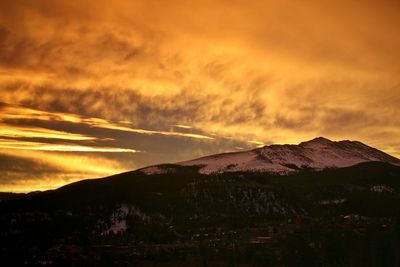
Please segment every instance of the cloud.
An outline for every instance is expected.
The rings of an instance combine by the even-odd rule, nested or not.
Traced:
[[[139,152],[138,150],[122,148],[99,147],[89,146],[72,145],[66,144],[49,144],[37,142],[18,141],[14,140],[4,139],[0,139],[0,149],[10,149],[27,150],[50,151],[76,152],[99,152],[122,153],[126,152],[135,153]]]
[[[64,132],[59,131],[40,128],[34,127],[18,127],[12,126],[5,124],[0,124],[0,137],[9,137],[14,138],[23,137],[34,138],[32,137],[49,138],[55,139],[78,140],[93,140],[96,138],[92,137],[83,135]]]
[[[200,156],[207,154],[273,143],[296,143],[321,135],[334,139],[356,139],[399,156],[400,116],[400,65],[399,2],[389,0],[379,1],[343,1],[325,2],[309,0],[302,4],[291,1],[180,1],[95,1],[91,0],[80,2],[43,0],[38,2],[17,0],[0,2],[0,91],[3,102],[10,103],[0,108],[1,131],[11,133],[3,136],[15,141],[89,147],[141,150],[142,158],[133,153],[137,166]]]
[[[4,191],[27,192],[37,190],[44,190],[56,188],[65,184],[86,178],[91,178],[102,177],[124,171],[127,168],[117,161],[104,157],[87,154],[83,155],[58,152],[37,151],[6,149],[0,149],[0,158],[2,158],[0,165],[1,170],[0,187],[0,191]]]
[[[50,112],[46,112],[22,107],[17,107],[3,104],[2,113],[0,116],[0,121],[11,122],[32,120],[58,122],[62,122],[85,125],[92,127],[114,130],[151,135],[162,135],[183,137],[213,140],[215,138],[203,134],[186,132],[153,130],[134,128],[126,126],[132,124],[130,121],[124,121],[121,123],[114,123],[100,118],[86,117],[74,114]],[[93,140],[97,138],[82,135],[69,133],[46,129],[23,127],[17,126],[11,127],[4,124],[0,126],[0,136],[13,137],[33,137],[50,138],[76,140]],[[181,125],[177,128],[184,128],[188,129],[188,126],[183,126]]]

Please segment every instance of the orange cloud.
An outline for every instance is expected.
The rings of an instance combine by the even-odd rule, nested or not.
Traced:
[[[18,141],[6,139],[0,139],[0,149],[12,149],[27,150],[50,151],[74,152],[108,152],[125,153],[123,152],[136,153],[141,151],[132,149],[103,147],[85,146],[64,144],[49,144],[38,142]]]
[[[296,143],[318,136],[325,136],[331,139],[356,139],[400,156],[400,74],[400,57],[399,2],[389,0],[379,1],[326,1],[309,0],[301,4],[293,1],[180,1],[94,1],[75,2],[67,1],[38,1],[16,0],[0,2],[0,92],[4,102],[19,106],[2,107],[0,114],[4,136],[14,138],[23,136],[22,130],[33,137],[40,135],[66,138],[70,141],[100,141],[98,137],[82,134],[57,131],[17,126],[9,121],[36,120],[61,122],[153,137],[152,141],[146,140],[155,150],[161,138],[178,138],[182,147],[201,143],[203,148],[196,147],[188,157],[213,152],[206,143],[210,141],[221,150],[272,143]],[[165,158],[160,151],[153,151],[157,162]],[[96,138],[95,140],[71,139],[71,138]],[[235,141],[242,144],[223,145]],[[166,146],[159,144],[158,150]]]
[[[104,119],[85,117],[73,114],[52,112],[48,112],[22,107],[15,107],[8,105],[1,110],[4,111],[0,115],[0,122],[8,120],[22,119],[27,120],[32,119],[36,120],[64,122],[80,124],[85,124],[89,126],[107,129],[152,135],[155,134],[161,135],[183,137],[214,140],[214,138],[206,135],[191,133],[186,133],[174,131],[170,131],[150,130],[134,128],[123,126],[132,122],[126,121],[120,124],[111,122]],[[5,124],[0,124],[0,136],[15,137],[33,137],[50,138],[76,140],[93,140],[97,138],[76,134],[68,133],[46,129],[43,129],[31,127],[12,127]],[[189,129],[191,127],[183,125],[175,125],[179,128]]]
[[[37,190],[44,190],[53,189],[66,184],[83,179],[91,178],[102,177],[128,170],[127,167],[116,161],[99,156],[87,155],[81,155],[58,152],[34,151],[14,149],[0,149],[0,156],[7,156],[15,158],[15,161],[22,159],[29,160],[34,162],[33,168],[28,173],[18,168],[3,173],[2,182],[0,186],[0,191],[27,192]]]
[[[35,138],[33,137],[45,138],[73,140],[93,140],[97,138],[78,134],[76,134],[59,131],[47,129],[35,127],[22,127],[18,126],[18,127],[0,123],[0,137],[8,137],[15,138],[20,137]]]

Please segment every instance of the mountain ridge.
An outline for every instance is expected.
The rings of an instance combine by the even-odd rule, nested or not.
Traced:
[[[164,164],[114,175],[106,178],[81,180],[56,189],[6,200],[0,202],[0,257],[7,266],[42,266],[44,262],[49,266],[203,266],[206,261],[208,266],[364,266],[370,255],[378,259],[394,261],[399,250],[400,216],[400,166],[382,160],[398,162],[391,157],[365,145],[350,141],[334,142],[318,139],[301,145],[275,145],[256,149],[250,152],[268,165],[287,158],[287,154],[317,150],[326,152],[356,148],[366,153],[356,156],[374,159],[381,157],[381,161],[366,161],[348,167],[323,169],[319,171],[306,168],[297,170],[294,166],[282,166],[294,170],[287,175],[276,172],[232,171],[206,174],[199,172],[205,165]],[[319,264],[291,264],[291,258],[297,255],[297,251],[310,252]],[[372,250],[354,253],[354,248],[363,247],[359,244],[367,244]],[[227,156],[232,161],[232,153],[212,156],[217,161]],[[275,260],[275,265],[265,265],[265,256]],[[327,253],[332,251],[338,255],[331,259]],[[236,259],[234,265],[227,265],[232,259]],[[254,265],[254,259],[260,259],[260,264]],[[275,152],[283,158],[272,157]],[[382,252],[392,253],[387,258]],[[289,255],[286,259],[278,255]],[[270,163],[264,159],[269,156]],[[305,258],[302,253],[299,258]]]
[[[321,170],[329,168],[339,168],[351,166],[359,163],[375,161],[386,162],[395,165],[400,165],[400,159],[392,156],[384,152],[358,141],[343,140],[339,141],[332,141],[323,137],[319,137],[306,141],[302,142],[297,145],[289,144],[274,144],[246,151],[232,152],[211,155],[190,160],[176,163],[177,165],[188,166],[200,166],[199,173],[206,174],[228,172],[239,172],[244,171],[263,172],[283,174],[289,174],[302,169],[308,169]],[[139,169],[147,174],[159,174],[167,172],[158,166],[161,165],[156,165]],[[171,169],[166,171],[172,171]]]

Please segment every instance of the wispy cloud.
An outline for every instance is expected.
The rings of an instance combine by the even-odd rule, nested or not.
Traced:
[[[83,179],[101,177],[125,171],[130,169],[114,159],[108,159],[102,156],[98,156],[90,154],[77,154],[61,152],[54,152],[10,149],[0,149],[0,156],[4,161],[4,158],[11,159],[5,162],[8,166],[4,166],[2,161],[0,165],[2,175],[0,181],[0,191],[27,192],[37,190],[44,190],[53,189],[69,183]]]
[[[137,133],[141,134],[156,135],[161,135],[172,136],[192,138],[199,139],[204,139],[213,140],[216,138],[205,135],[193,133],[186,133],[174,131],[170,131],[150,130],[142,129],[126,127],[127,126],[121,126],[117,124],[111,123],[105,120],[101,119],[95,119],[94,118],[90,119],[84,120],[84,123],[86,123],[92,126],[92,127],[96,127],[121,131]]]
[[[12,126],[5,124],[0,124],[0,137],[23,138],[23,137],[30,138],[48,138],[52,139],[71,140],[95,140],[95,137],[87,136],[81,134],[77,134],[48,129],[41,128],[37,127],[19,126]]]
[[[173,131],[152,130],[127,127],[126,125],[132,122],[124,121],[121,123],[114,123],[100,118],[86,117],[74,114],[70,114],[57,112],[46,112],[29,108],[6,105],[2,110],[2,114],[0,116],[0,121],[17,120],[19,119],[26,120],[32,119],[37,120],[50,121],[65,122],[79,124],[84,124],[93,127],[143,134],[154,135],[161,135],[182,137],[212,140],[216,138],[202,134]],[[94,137],[84,136],[76,134],[67,133],[51,130],[35,128],[22,127],[19,129],[15,127],[11,127],[4,124],[0,126],[0,136],[23,137],[33,137],[52,138],[76,140],[91,140],[95,139]],[[190,126],[183,125],[179,125],[178,128],[190,129]]]
[[[24,141],[20,141],[5,139],[0,139],[0,148],[25,150],[48,151],[76,152],[106,152],[123,153],[127,152],[132,153],[136,153],[141,152],[133,149],[121,148],[100,147],[94,146],[85,146],[65,144],[49,144],[45,143]]]
[[[191,129],[192,127],[187,125],[177,124],[176,125],[172,125],[179,128],[187,129]]]

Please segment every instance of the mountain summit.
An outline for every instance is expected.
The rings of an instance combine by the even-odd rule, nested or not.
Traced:
[[[359,163],[366,162],[376,161],[389,163],[395,165],[400,165],[400,160],[381,151],[357,141],[351,141],[347,140],[339,141],[332,141],[323,137],[319,137],[296,145],[270,145],[248,151],[227,153],[214,155],[178,163],[178,165],[187,166],[200,166],[200,173],[206,174],[228,172],[264,172],[284,174],[288,174],[303,169],[309,169],[320,170],[330,168],[339,168],[351,166]],[[145,172],[151,170],[156,171],[155,167],[150,167],[154,169],[144,169]]]

